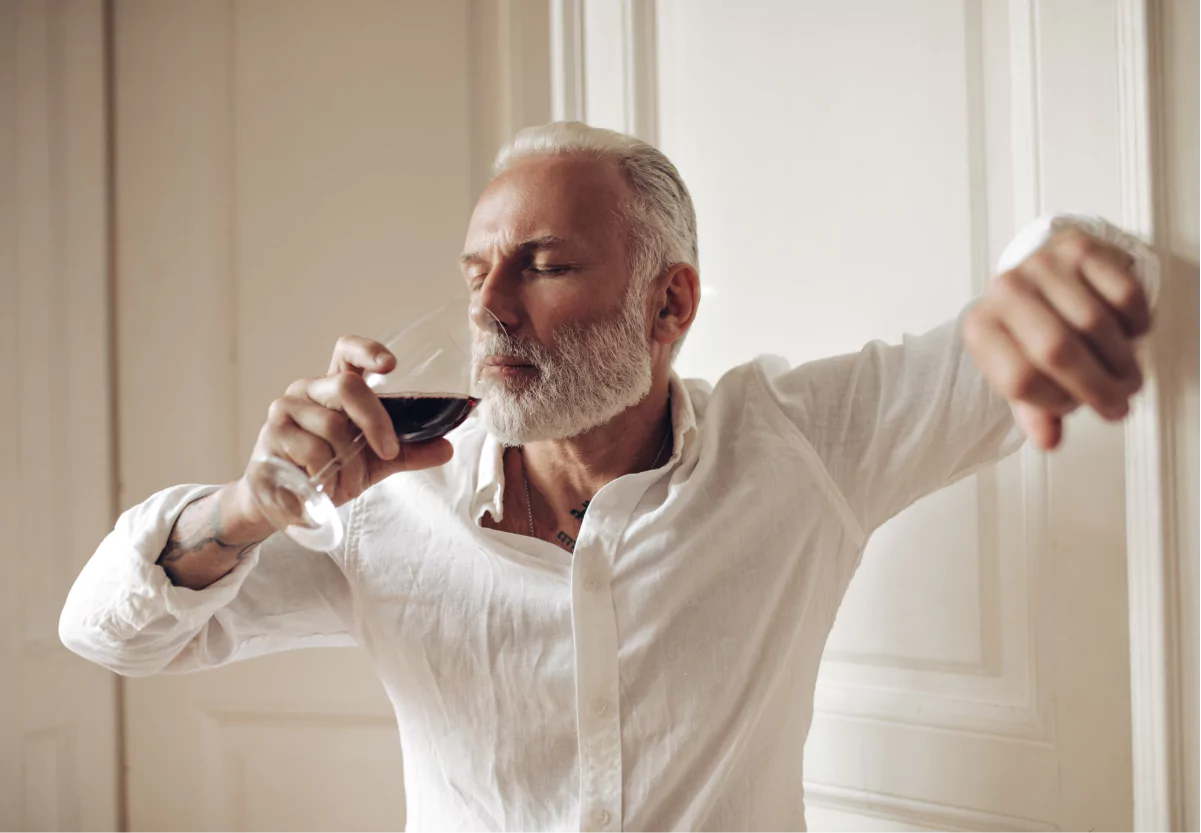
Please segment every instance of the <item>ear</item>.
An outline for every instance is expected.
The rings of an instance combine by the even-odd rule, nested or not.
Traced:
[[[671,345],[686,334],[696,315],[700,299],[700,285],[697,270],[689,264],[675,264],[667,269],[655,284],[652,294],[656,304],[652,312],[651,339],[665,346]]]

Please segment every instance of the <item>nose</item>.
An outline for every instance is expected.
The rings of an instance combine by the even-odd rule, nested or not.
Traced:
[[[512,333],[519,327],[520,321],[518,306],[509,289],[504,268],[497,267],[487,276],[472,301],[470,315],[472,322],[482,333]]]
[[[493,333],[497,334],[506,333],[508,329],[498,316],[489,309],[480,299],[476,299],[471,305],[469,312],[470,319],[478,330],[483,333]]]

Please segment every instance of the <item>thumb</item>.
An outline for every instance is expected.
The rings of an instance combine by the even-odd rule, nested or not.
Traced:
[[[453,458],[454,450],[453,445],[444,438],[417,443],[400,443],[400,450],[393,460],[384,460],[372,455],[371,476],[372,485],[391,475],[399,472],[421,470],[443,465]]]
[[[1052,413],[1026,403],[1015,403],[1012,407],[1016,423],[1025,435],[1041,449],[1047,451],[1055,449],[1063,440],[1063,418]]]

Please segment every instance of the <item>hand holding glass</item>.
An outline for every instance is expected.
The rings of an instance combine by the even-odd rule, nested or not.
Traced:
[[[379,398],[401,444],[423,442],[444,436],[465,421],[486,393],[484,382],[473,379],[471,356],[471,328],[465,308],[459,303],[436,308],[382,343],[397,359],[394,368],[386,373],[365,373],[364,381]],[[331,461],[311,476],[291,461],[273,455],[254,459],[246,472],[255,498],[267,521],[299,543],[313,550],[326,551],[340,547],[346,530],[329,493],[342,466],[367,445],[361,430],[350,444],[338,450]]]

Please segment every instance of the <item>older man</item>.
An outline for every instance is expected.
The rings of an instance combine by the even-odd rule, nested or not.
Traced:
[[[958,319],[928,334],[795,368],[765,358],[730,371],[714,386],[673,376],[672,361],[699,308],[696,229],[690,194],[667,157],[636,139],[578,124],[554,124],[525,131],[498,158],[497,175],[475,207],[461,260],[479,333],[475,359],[496,384],[483,410],[449,440],[402,447],[362,374],[390,369],[395,359],[378,343],[350,336],[339,341],[328,376],[299,381],[273,404],[254,454],[284,457],[314,473],[362,427],[371,449],[341,470],[333,492],[350,532],[338,550],[314,554],[271,532],[248,482],[169,488],[126,512],[77,580],[62,616],[61,637],[70,648],[123,674],[186,672],[302,645],[359,644],[373,656],[399,721],[411,828],[798,829],[804,826],[801,767],[819,660],[838,607],[872,531],[913,501],[1015,451],[1024,434],[1047,450],[1061,442],[1063,417],[1081,404],[1117,421],[1142,382],[1131,342],[1149,327],[1146,281],[1155,264],[1138,242],[1099,221],[1061,218],[1034,226],[1016,239],[988,292]]]

